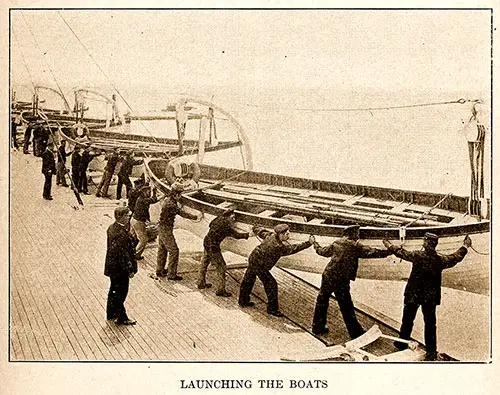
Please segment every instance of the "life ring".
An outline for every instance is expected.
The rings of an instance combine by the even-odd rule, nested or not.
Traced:
[[[87,125],[83,123],[77,123],[73,125],[72,124],[72,129],[71,134],[74,139],[79,138],[83,138],[87,137],[88,133],[89,130]]]
[[[201,173],[198,163],[194,162],[188,163],[181,161],[174,161],[168,163],[167,168],[165,172],[165,177],[170,186],[175,182],[182,184],[185,190],[189,190],[197,188]]]

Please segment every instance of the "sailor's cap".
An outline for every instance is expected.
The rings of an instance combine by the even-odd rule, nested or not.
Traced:
[[[223,216],[228,217],[235,213],[234,209],[228,209],[223,212]]]
[[[352,234],[360,229],[360,225],[354,224],[356,225],[350,225],[344,228],[343,233],[343,235],[352,235]]]
[[[116,207],[114,211],[115,218],[124,216],[130,212],[129,208],[126,206],[118,206],[120,207]]]
[[[184,187],[180,184],[179,183],[175,183],[171,185],[170,193],[171,195],[178,194],[182,193],[184,191]]]
[[[289,229],[289,225],[285,224],[279,224],[274,227],[274,232],[278,234],[284,233],[288,231]]]
[[[439,237],[435,234],[428,232],[427,231],[424,235],[424,238],[427,239],[431,240],[438,241]]]

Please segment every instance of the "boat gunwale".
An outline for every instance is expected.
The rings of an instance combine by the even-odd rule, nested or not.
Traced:
[[[322,224],[315,224],[300,222],[288,219],[269,217],[251,213],[235,209],[236,219],[237,222],[244,223],[251,225],[257,225],[271,228],[278,224],[284,223],[289,225],[292,232],[306,234],[313,234],[318,236],[337,237],[341,237],[345,227],[344,225]],[[405,239],[423,239],[425,232],[431,232],[443,237],[456,237],[468,234],[473,234],[486,233],[490,231],[490,220],[482,220],[476,223],[466,224],[444,224],[440,226],[432,226],[410,227],[406,228],[406,232]],[[361,226],[360,231],[360,239],[400,239],[400,227],[383,227]],[[216,216],[221,214],[226,210],[211,203],[203,201],[195,197],[191,194],[183,194],[181,198],[180,202],[194,209]],[[168,185],[155,174],[151,168],[150,164],[157,162],[167,163],[168,161],[164,159],[148,159],[144,161],[145,171],[149,177],[153,179],[158,188],[165,193],[169,191]],[[392,190],[389,188],[383,188],[387,190]]]
[[[176,138],[160,137],[118,132],[92,129],[90,132],[91,137],[98,137],[100,138],[113,137],[117,140],[131,140],[141,142],[147,142],[165,144],[169,144],[178,146],[178,139]],[[215,151],[219,149],[234,148],[242,145],[241,141],[235,140],[226,140],[224,141],[219,141],[217,146],[206,146],[204,151]],[[186,149],[197,148],[198,144],[198,140],[192,140],[188,139],[183,141]],[[217,147],[221,146],[221,148]]]
[[[119,142],[134,142],[141,141],[163,145],[170,145],[170,149],[160,150],[152,150],[144,153],[144,148],[133,149],[133,148],[123,148],[126,149],[132,149],[134,150],[136,154],[141,154],[145,157],[149,156],[156,157],[164,157],[165,154],[177,152],[178,147],[176,139],[158,138],[162,141],[155,141],[153,137],[113,132],[102,132],[107,134],[112,141]],[[215,146],[205,148],[205,152],[210,152],[239,147],[242,143],[238,141],[224,141]],[[58,129],[61,136],[64,139],[75,145],[81,145],[87,142],[80,142],[68,135],[66,131],[72,128],[67,126],[63,126]],[[188,148],[193,150],[193,154],[196,154],[198,150],[195,140],[188,140],[188,142],[192,142],[193,144],[188,144]],[[96,136],[94,130],[89,130],[89,138],[106,138],[103,136]],[[137,140],[133,137],[143,137],[151,139],[149,140]],[[49,125],[52,129],[58,127],[54,125]],[[88,141],[91,145],[96,143],[91,140]],[[111,150],[116,147],[109,147],[109,150]],[[98,148],[105,151],[107,150],[103,148]]]

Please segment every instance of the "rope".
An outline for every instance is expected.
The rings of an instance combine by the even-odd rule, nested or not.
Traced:
[[[54,144],[56,144],[56,139],[53,131],[48,120],[48,116],[42,111],[44,110],[39,110],[39,115],[46,123],[52,138]],[[70,182],[76,198],[78,203],[83,206],[84,204],[73,181],[71,176],[69,176]],[[19,45],[23,61],[26,68],[30,77],[34,90],[36,88],[29,69],[23,55],[22,47]],[[48,66],[64,100],[68,104],[66,99],[58,83],[52,70],[49,65]],[[37,46],[41,52],[41,50],[37,43],[32,31],[23,14],[24,20],[29,29]],[[64,162],[63,164],[64,168],[64,178],[69,172]],[[62,125],[57,121],[55,121],[60,129]],[[62,159],[59,150],[57,150],[58,156]],[[13,33],[18,44],[19,42],[13,31]]]
[[[27,71],[32,85],[35,90],[35,86],[36,87],[31,73],[28,67],[24,56],[24,52],[22,49],[22,47],[15,33],[14,28],[12,28],[12,32],[15,40],[16,41],[21,53],[21,57],[24,65]]]
[[[479,103],[483,102],[479,99],[467,99],[461,98],[456,100],[450,101],[435,102],[419,103],[394,106],[363,107],[347,108],[309,108],[287,107],[279,107],[286,110],[300,111],[321,112],[345,112],[368,111],[399,109],[409,108],[426,107],[442,105],[456,104],[475,103]],[[247,107],[260,108],[269,108],[269,106],[257,105],[259,104],[244,103]]]
[[[467,102],[472,102],[477,103],[481,101],[477,99],[473,100],[467,100],[462,98],[454,101],[433,102],[412,104],[395,106],[368,107],[362,108],[335,108],[319,109],[297,108],[295,110],[303,111],[322,112],[344,112],[367,111],[385,110],[396,109],[412,108],[421,107],[425,107],[441,105],[454,104],[464,104]]]
[[[62,90],[56,77],[55,76],[54,72],[47,60],[45,59],[44,54],[40,46],[37,41],[35,36],[30,26],[27,21],[25,16],[23,12],[23,17],[24,21],[28,28],[34,41],[36,46],[42,55],[42,57],[44,60],[59,90],[59,92],[65,103],[68,108],[71,108]]]
[[[131,112],[133,112],[133,108],[131,106],[114,84],[95,59],[91,53],[72,28],[59,11],[57,13],[77,40],[81,45],[95,64],[100,71],[104,76],[109,83],[117,93],[126,105]],[[153,139],[155,143],[160,144],[156,138],[141,120],[139,120],[140,124],[143,126],[146,131]]]
[[[488,253],[484,253],[477,251],[473,246],[469,247],[475,252],[480,255],[484,255],[485,256],[490,254]]]

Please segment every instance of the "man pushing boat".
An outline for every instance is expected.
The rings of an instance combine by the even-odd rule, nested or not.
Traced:
[[[362,245],[359,241],[359,225],[350,225],[344,229],[342,238],[334,241],[330,246],[322,247],[316,242],[313,244],[317,254],[323,256],[331,258],[322,275],[321,287],[317,297],[312,326],[313,334],[320,335],[328,333],[327,320],[327,315],[331,293],[334,293],[337,300],[347,329],[352,340],[365,332],[359,323],[356,317],[350,291],[350,282],[356,279],[359,258],[384,258],[391,254],[388,250],[372,248]]]
[[[159,223],[157,263],[156,273],[157,277],[166,277],[170,280],[177,281],[182,280],[182,276],[177,274],[179,259],[179,249],[173,232],[174,228],[175,217],[179,215],[185,218],[193,220],[201,221],[203,214],[196,215],[192,214],[181,208],[179,203],[183,190],[182,185],[177,184],[173,184],[169,192],[168,197],[163,204],[161,209]],[[168,265],[165,271],[165,266],[167,259],[168,254]]]
[[[250,307],[255,304],[249,298],[257,277],[262,281],[267,296],[268,302],[267,312],[271,315],[279,317],[283,316],[279,309],[278,298],[278,286],[276,281],[270,271],[276,264],[281,257],[297,253],[311,246],[315,241],[314,235],[309,236],[309,240],[298,244],[291,244],[287,243],[290,236],[289,227],[287,224],[279,224],[274,227],[274,233],[263,228],[254,227],[253,232],[255,235],[263,239],[262,243],[255,248],[250,254],[248,262],[248,267],[246,271],[240,287],[239,301],[239,305],[243,307]]]
[[[417,310],[421,306],[424,319],[424,336],[426,348],[426,361],[435,361],[438,355],[437,350],[436,321],[436,308],[441,302],[441,281],[442,271],[452,267],[463,260],[472,244],[470,237],[466,236],[461,247],[453,253],[448,255],[443,255],[436,252],[439,236],[427,232],[424,236],[423,250],[409,251],[394,245],[387,240],[382,241],[392,255],[412,263],[412,269],[404,293],[404,305],[400,337],[406,340],[410,339]],[[396,347],[403,349],[407,348],[407,343],[395,342]]]
[[[230,209],[225,211],[220,215],[211,221],[208,232],[203,241],[204,249],[203,256],[201,261],[197,285],[199,289],[210,288],[211,284],[206,282],[206,275],[209,264],[213,264],[216,268],[218,279],[216,294],[217,296],[228,297],[232,294],[225,289],[226,279],[226,263],[222,254],[220,245],[226,237],[231,237],[237,239],[248,239],[250,233],[246,232],[240,232],[234,229],[235,215],[234,210]]]

